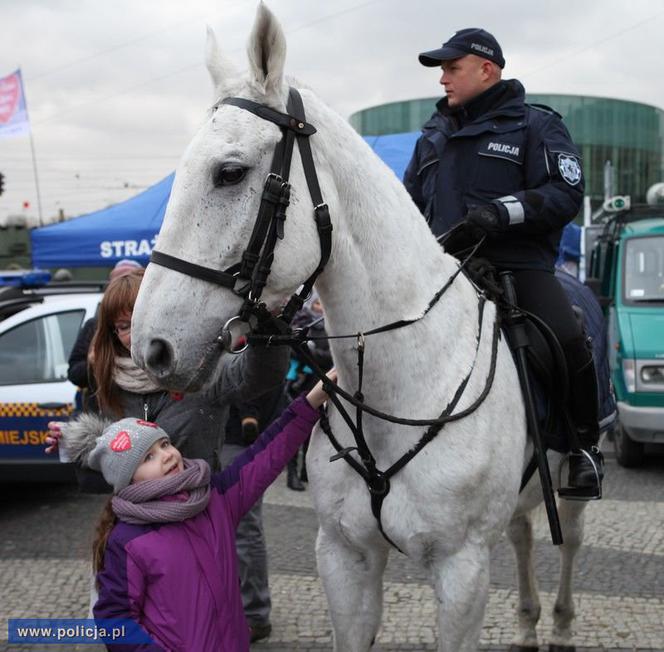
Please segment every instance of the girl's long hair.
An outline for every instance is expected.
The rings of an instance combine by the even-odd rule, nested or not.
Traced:
[[[141,268],[129,273],[113,279],[109,284],[103,296],[99,309],[97,327],[91,345],[93,360],[91,367],[97,390],[96,395],[101,412],[118,417],[123,417],[118,385],[114,381],[115,361],[117,357],[129,356],[129,352],[123,345],[114,331],[115,320],[124,313],[132,313],[144,272]]]
[[[92,554],[93,568],[96,575],[103,569],[104,557],[108,538],[111,531],[117,522],[117,518],[112,509],[112,500],[113,496],[110,496],[103,509],[97,525],[92,548]]]

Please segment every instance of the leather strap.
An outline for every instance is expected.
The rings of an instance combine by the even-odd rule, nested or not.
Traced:
[[[234,97],[229,97],[222,100],[220,104],[232,105],[248,111],[263,119],[273,123],[282,128],[290,130],[298,134],[309,136],[317,132],[315,127],[294,116],[277,111],[267,106],[244,98]]]
[[[191,276],[214,284],[233,289],[236,281],[234,274],[230,273],[233,267],[226,271],[220,271],[198,265],[164,253],[159,251],[153,250],[150,258],[150,262],[179,272],[185,275]]]

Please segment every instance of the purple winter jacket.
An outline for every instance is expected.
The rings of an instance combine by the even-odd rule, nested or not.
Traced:
[[[248,448],[227,468],[212,476],[209,504],[201,513],[183,522],[164,524],[136,525],[118,522],[109,536],[104,559],[104,569],[98,574],[99,598],[93,610],[96,619],[131,618],[146,629],[156,644],[113,645],[108,648],[116,651],[159,650],[198,652],[247,652],[249,648],[249,630],[243,613],[235,547],[235,532],[238,522],[275,479],[309,435],[318,417],[318,411],[311,407],[304,397],[300,397]]]

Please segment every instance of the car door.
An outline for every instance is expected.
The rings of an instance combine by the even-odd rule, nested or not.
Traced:
[[[26,463],[41,464],[58,464],[58,456],[48,456],[44,453],[47,423],[52,420],[66,420],[73,410],[76,387],[67,380],[68,358],[81,326],[89,311],[85,305],[70,304],[51,309],[46,305],[26,310],[0,325],[0,464],[7,465]]]

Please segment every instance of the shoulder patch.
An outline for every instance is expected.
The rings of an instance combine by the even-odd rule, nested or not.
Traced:
[[[581,167],[578,158],[572,155],[562,153],[558,153],[558,169],[563,179],[571,186],[575,186],[581,181]]]

